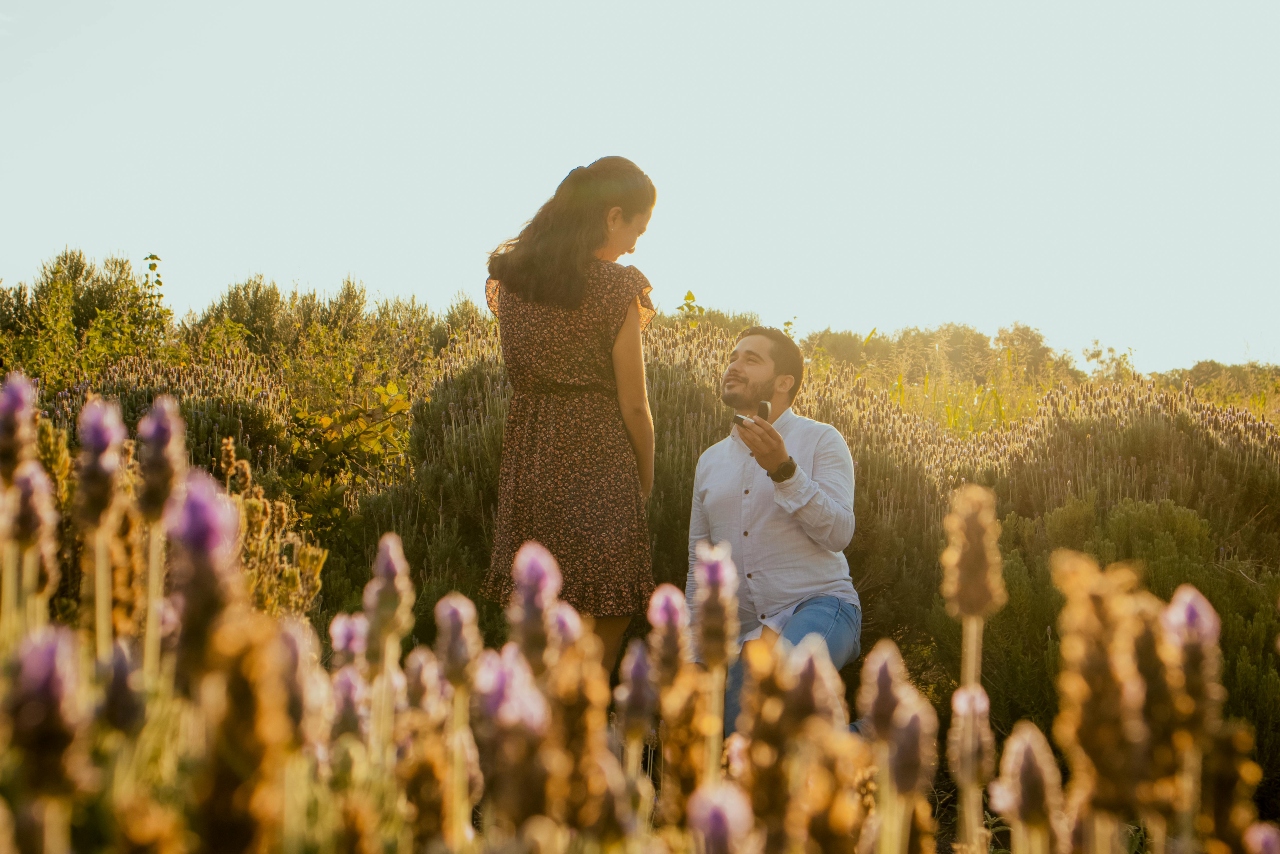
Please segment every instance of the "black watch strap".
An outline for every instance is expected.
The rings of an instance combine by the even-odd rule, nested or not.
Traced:
[[[795,473],[797,467],[793,458],[789,457],[772,472],[768,473],[769,478],[776,483],[781,483],[791,478]]]

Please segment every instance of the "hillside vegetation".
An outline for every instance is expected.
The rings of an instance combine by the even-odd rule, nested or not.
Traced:
[[[883,636],[896,639],[921,690],[940,706],[957,685],[961,632],[942,607],[938,561],[947,496],[963,481],[988,485],[997,493],[1009,604],[988,623],[984,673],[993,727],[1001,738],[1024,716],[1048,732],[1057,709],[1058,613],[1063,601],[1049,578],[1049,555],[1064,546],[1095,555],[1101,563],[1131,562],[1151,592],[1167,600],[1179,583],[1196,584],[1222,616],[1223,674],[1229,714],[1254,722],[1264,778],[1257,797],[1264,815],[1280,815],[1280,684],[1274,640],[1280,629],[1280,436],[1270,420],[1280,409],[1280,368],[1206,364],[1150,377],[1135,373],[1126,355],[1098,348],[1079,365],[1026,326],[1002,330],[994,339],[966,326],[893,333],[825,331],[804,339],[811,375],[795,409],[836,425],[851,445],[857,468],[857,534],[847,552],[865,608],[863,650]],[[475,597],[488,560],[507,397],[495,323],[466,299],[438,312],[411,300],[370,301],[362,287],[348,280],[333,297],[288,293],[258,278],[232,286],[203,312],[176,320],[162,304],[158,273],[137,276],[123,260],[94,265],[74,251],[47,263],[31,285],[0,289],[0,365],[39,378],[42,406],[54,427],[70,431],[89,392],[119,399],[130,430],[159,393],[175,395],[188,425],[192,461],[225,476],[220,440],[232,437],[235,459],[248,460],[266,498],[286,502],[304,539],[329,550],[311,617],[320,628],[337,612],[357,609],[380,533],[400,533],[418,594],[412,638],[424,643],[435,635],[432,607],[450,589]],[[650,508],[656,578],[683,586],[691,483],[698,454],[725,434],[730,421],[717,393],[719,371],[734,335],[752,317],[710,311],[661,317],[647,336],[648,379],[658,438],[657,480]],[[482,630],[491,646],[507,631],[500,606],[477,599]],[[853,666],[843,674],[852,696],[858,676]],[[64,579],[62,597],[73,599],[77,589]]]

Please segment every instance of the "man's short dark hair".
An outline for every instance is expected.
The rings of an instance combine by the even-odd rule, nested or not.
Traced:
[[[795,381],[790,393],[789,402],[793,402],[803,384],[804,360],[801,350],[792,338],[783,331],[774,327],[754,326],[743,330],[736,339],[738,343],[746,337],[756,335],[768,338],[771,343],[771,357],[774,363],[776,375],[791,375]]]

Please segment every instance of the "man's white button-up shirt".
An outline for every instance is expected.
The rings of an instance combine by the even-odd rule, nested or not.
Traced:
[[[707,449],[700,457],[696,469],[689,538],[689,570],[685,588],[691,615],[695,613],[695,547],[699,541],[728,542],[739,579],[740,643],[758,636],[765,625],[780,633],[799,604],[816,597],[833,596],[861,607],[844,553],[854,534],[854,477],[852,457],[844,438],[830,425],[798,416],[788,407],[773,424],[798,468],[793,477],[776,485],[756,462],[734,426],[729,436]]]

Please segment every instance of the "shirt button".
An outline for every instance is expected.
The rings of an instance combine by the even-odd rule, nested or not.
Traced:
[[[746,574],[746,577],[749,579],[753,577],[753,573],[750,573],[750,572]]]
[[[749,532],[745,531],[744,530],[743,535],[744,537],[749,536]]]
[[[762,620],[766,619],[766,615],[764,614],[760,614],[760,619]]]
[[[749,489],[745,489],[747,490],[744,490],[744,495],[749,494],[750,490]]]

